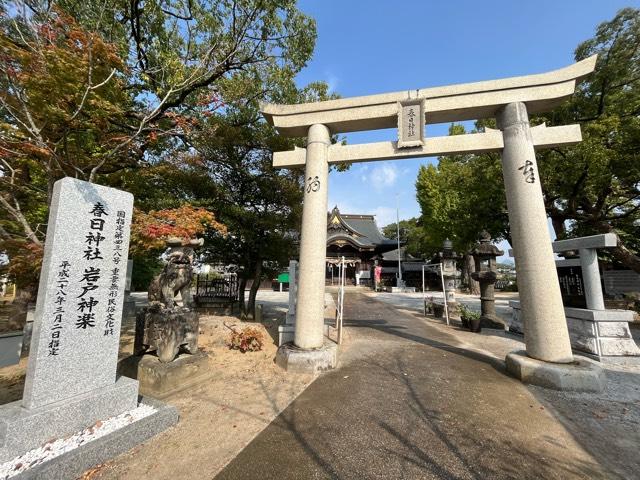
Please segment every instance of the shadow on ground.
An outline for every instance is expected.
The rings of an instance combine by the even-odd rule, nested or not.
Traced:
[[[317,380],[259,435],[215,478],[222,479],[257,478],[273,479],[326,478],[408,478],[494,479],[519,478],[571,479],[576,478],[616,478],[611,472],[594,460],[532,394],[520,383],[504,375],[504,367],[496,357],[460,348],[452,335],[428,325],[423,321],[360,295],[348,295],[345,321],[352,345],[369,345],[363,354]]]

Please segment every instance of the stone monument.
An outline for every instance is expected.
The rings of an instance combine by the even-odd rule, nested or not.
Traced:
[[[134,321],[136,314],[136,307],[134,298],[131,295],[131,289],[133,266],[133,260],[128,258],[125,280],[125,285],[123,305],[123,313],[122,317],[124,322],[130,320]]]
[[[288,308],[285,319],[285,324],[279,326],[278,329],[279,334],[278,343],[278,347],[294,340],[296,312],[296,300],[297,286],[298,262],[295,260],[290,260],[289,265],[289,279],[288,302]]]
[[[0,406],[0,462],[4,462],[41,445],[48,440],[67,436],[90,426],[138,407],[138,381],[116,376],[116,369],[120,337],[120,326],[133,199],[129,193],[70,178],[65,178],[55,183],[51,203],[30,351],[22,400]],[[100,461],[122,451],[122,447],[131,444],[121,439],[97,457]],[[97,459],[86,457],[76,468],[87,468]],[[143,440],[159,431],[160,423]],[[171,416],[178,421],[174,409]]]
[[[475,271],[470,275],[473,279],[479,282],[481,294],[481,325],[490,328],[504,328],[504,323],[496,314],[495,308],[494,285],[497,279],[496,258],[505,254],[491,243],[491,237],[488,232],[483,231],[480,236],[480,241],[470,252],[474,259],[475,267]]]

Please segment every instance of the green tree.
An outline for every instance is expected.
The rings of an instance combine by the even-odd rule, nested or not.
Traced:
[[[470,277],[475,268],[473,258],[467,253],[478,240],[479,234],[484,230],[488,231],[495,241],[509,238],[507,209],[503,189],[501,164],[499,155],[493,154],[461,155],[442,157],[438,159],[438,165],[421,166],[416,181],[416,193],[421,212],[420,222],[425,230],[423,248],[430,256],[440,251],[445,238],[452,240],[455,250],[464,254],[462,268],[465,280],[472,293],[479,294],[479,284]],[[462,125],[451,125],[449,133],[453,135],[461,135],[466,133]]]
[[[423,258],[425,255],[425,248],[429,243],[428,232],[423,228],[418,218],[413,218],[406,220],[400,220],[400,240],[402,245],[404,245],[406,253],[417,258]],[[392,223],[382,228],[382,232],[384,236],[390,239],[397,239],[397,223]]]
[[[617,13],[614,19],[598,26],[595,36],[579,45],[575,52],[576,61],[598,53],[596,71],[583,82],[572,99],[560,108],[538,119],[552,125],[580,123],[584,140],[575,147],[543,151],[538,155],[546,208],[559,238],[612,232],[618,234],[622,244],[610,251],[615,260],[628,268],[640,272],[640,120],[640,9],[626,8]]]
[[[440,250],[443,242],[447,238],[453,241],[455,250],[466,251],[477,241],[479,233],[483,230],[487,230],[495,240],[509,239],[508,220],[502,182],[502,172],[499,154],[484,154],[482,155],[458,155],[439,158],[437,166],[432,164],[420,167],[416,183],[416,193],[418,202],[421,208],[421,223],[428,233],[427,242],[423,247],[428,253],[432,254]],[[450,135],[462,135],[467,133],[462,125],[451,125],[449,131]]]
[[[18,288],[15,311],[10,317],[11,323],[17,326],[34,294],[38,279],[47,219],[47,207],[50,201],[54,182],[65,175],[86,178],[96,165],[104,162],[105,152],[122,147],[122,129],[115,124],[123,120],[130,101],[123,91],[125,67],[111,45],[103,41],[101,37],[85,30],[70,17],[60,12],[44,17],[38,14],[15,10],[8,12],[2,4],[0,11],[0,100],[0,252],[9,257],[8,272]],[[126,162],[132,153],[128,147],[121,149],[119,161]]]
[[[297,9],[295,0],[206,0],[96,1],[61,0],[57,2],[16,0],[0,3],[0,39],[3,95],[0,100],[0,179],[3,183],[0,204],[0,252],[8,255],[12,277],[25,276],[22,285],[33,293],[38,275],[32,261],[42,250],[51,186],[59,177],[72,176],[129,190],[136,195],[137,206],[146,211],[180,207],[186,203],[215,211],[215,202],[222,198],[214,175],[203,175],[190,142],[205,131],[208,137],[217,135],[217,123],[208,119],[224,117],[230,109],[226,102],[256,106],[258,100],[297,92],[293,78],[309,59],[315,44],[315,22]]]
[[[544,122],[550,125],[581,124],[583,141],[575,146],[538,151],[537,156],[546,209],[559,239],[606,232],[617,232],[622,244],[612,250],[613,257],[626,267],[640,272],[640,182],[640,52],[640,10],[627,8],[620,11],[614,19],[598,26],[595,37],[577,46],[575,58],[579,61],[595,53],[599,55],[595,72],[580,84],[574,96],[560,107],[546,115],[531,118],[532,126]],[[495,240],[509,239],[506,203],[504,195],[500,158],[498,154],[441,157],[437,165],[421,167],[416,183],[417,197],[422,209],[422,224],[436,236],[450,236],[459,250],[466,250],[481,230],[486,229]],[[494,122],[486,120],[475,123],[477,132]],[[462,126],[452,126],[451,134],[463,133]]]
[[[254,317],[256,294],[262,279],[271,277],[288,263],[289,259],[296,255],[296,233],[300,227],[302,200],[302,171],[277,170],[272,167],[272,151],[291,150],[296,145],[301,146],[300,139],[289,139],[280,135],[260,117],[257,102],[246,102],[227,96],[230,100],[225,114],[212,116],[208,123],[217,135],[209,135],[206,128],[192,141],[198,152],[198,160],[204,170],[213,176],[218,186],[218,195],[216,203],[216,216],[229,229],[227,237],[213,236],[208,241],[208,259],[239,266],[241,300],[244,307],[244,288],[248,281],[252,281],[245,313]],[[330,98],[325,83],[315,83],[302,90],[295,89],[288,74],[274,80],[285,83],[281,88],[269,88],[273,93],[267,99],[280,103],[296,103]],[[256,82],[248,82],[254,88],[265,88]]]
[[[315,43],[315,24],[294,9],[295,2],[280,1],[260,4],[279,18],[278,22],[248,36],[255,40],[277,42],[279,50],[218,78],[209,90],[215,95],[215,103],[195,95],[196,106],[185,108],[196,120],[180,139],[183,148],[158,150],[144,170],[127,170],[111,176],[111,183],[134,193],[137,206],[143,210],[175,208],[185,202],[211,211],[229,230],[227,237],[216,234],[215,229],[205,233],[206,243],[203,249],[205,260],[240,265],[241,287],[253,279],[246,313],[253,315],[257,290],[261,279],[286,264],[289,258],[295,254],[294,232],[298,230],[301,208],[301,172],[277,171],[271,167],[271,151],[292,149],[294,145],[302,145],[300,141],[282,138],[263,119],[259,112],[259,102],[296,103],[329,98],[325,84],[317,83],[300,90],[295,86],[294,77],[309,58]],[[259,5],[254,2],[223,3],[230,19]],[[134,258],[141,265],[146,265],[150,259]],[[206,11],[192,14],[200,16],[199,25]],[[272,29],[283,27],[280,33]]]

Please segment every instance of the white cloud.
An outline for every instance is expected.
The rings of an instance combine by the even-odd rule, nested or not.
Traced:
[[[374,209],[372,213],[376,216],[376,222],[379,228],[381,228],[389,224],[396,222],[396,209],[394,208],[381,206]]]
[[[398,171],[395,165],[391,164],[382,164],[371,169],[371,172],[367,175],[363,175],[362,178],[363,182],[368,183],[376,190],[380,191],[391,186],[395,185],[398,175]]]
[[[329,93],[335,93],[340,81],[339,77],[332,72],[330,71],[325,71],[325,80],[328,86],[328,89]]]

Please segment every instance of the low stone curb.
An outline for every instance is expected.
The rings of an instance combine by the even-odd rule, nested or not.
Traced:
[[[87,470],[126,452],[172,426],[178,422],[179,415],[175,407],[158,401],[149,397],[141,397],[140,403],[154,407],[156,412],[105,436],[83,445],[58,457],[34,467],[11,478],[11,480],[75,480]]]

